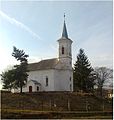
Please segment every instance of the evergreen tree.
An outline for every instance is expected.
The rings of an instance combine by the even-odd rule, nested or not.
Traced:
[[[94,77],[93,68],[92,68],[90,63],[86,55],[85,54],[83,49],[81,49],[80,48],[79,53],[77,56],[77,60],[75,64],[74,65],[74,70],[73,74],[74,82],[74,88],[75,92],[76,90],[91,91],[93,89],[94,83],[94,79],[95,79]]]
[[[14,87],[14,83],[15,79],[14,78],[15,70],[13,69],[11,70],[7,70],[9,71],[2,72],[1,77],[2,82],[3,80],[3,89],[7,89],[10,90]]]
[[[14,56],[19,62],[20,60],[20,65],[16,65],[14,66],[15,68],[15,86],[20,88],[20,93],[22,93],[22,87],[26,84],[28,75],[27,72],[28,72],[27,67],[28,63],[27,59],[28,55],[27,56],[23,50],[20,50],[15,47],[13,47],[13,51],[12,56]]]

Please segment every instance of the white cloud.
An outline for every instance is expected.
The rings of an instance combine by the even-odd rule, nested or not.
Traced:
[[[24,24],[14,18],[10,17],[5,13],[1,11],[0,12],[0,17],[1,15],[4,19],[8,20],[11,24],[14,24],[19,27],[23,29],[29,33],[34,37],[40,40],[41,40],[40,36],[38,35],[34,32],[28,27]]]
[[[95,56],[91,57],[90,62],[92,63],[93,67],[103,67],[101,66],[111,68],[113,67],[112,64],[113,60],[112,62],[112,56],[110,55],[101,55],[99,56],[97,55],[94,57]]]

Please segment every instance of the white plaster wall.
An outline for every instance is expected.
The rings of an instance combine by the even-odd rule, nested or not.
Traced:
[[[29,74],[28,79],[29,80],[34,80],[38,81],[41,85],[40,91],[54,91],[54,70],[52,69],[48,70],[46,70],[32,71],[27,74]],[[46,75],[48,78],[48,86],[46,86]]]
[[[65,58],[60,58],[60,62],[64,65],[62,66],[66,66],[68,69],[72,69],[72,59],[67,57]]]
[[[32,92],[37,92],[37,85],[39,88],[39,92],[40,90],[40,86],[35,84],[31,81],[29,83],[29,80],[25,86],[23,86],[22,91],[23,92],[29,92],[29,86],[32,86]],[[16,88],[18,89],[12,89],[11,92],[14,93],[20,93],[20,88]]]
[[[69,40],[65,39],[61,40],[59,42],[59,55],[60,59],[62,57],[72,57],[71,44],[73,43]],[[62,54],[62,45],[64,48],[64,54]]]
[[[34,83],[31,81],[29,83],[29,80],[27,84],[24,88],[23,86],[23,92],[29,92],[29,86],[32,86],[32,92],[35,92],[36,91],[36,87]]]
[[[56,70],[55,73],[55,82],[54,80],[55,91],[68,91],[73,91],[73,72],[70,70]],[[70,83],[71,85],[71,90],[70,89]],[[71,80],[70,82],[70,78],[71,76]]]
[[[58,70],[56,69],[54,70],[49,70],[33,71],[29,72],[28,81],[32,79],[32,80],[36,80],[37,81],[41,84],[40,89],[40,91],[68,91],[73,91],[73,72],[72,70],[58,69]],[[37,92],[37,86],[39,85],[35,85],[32,81],[30,83],[29,81],[25,87],[23,87],[23,92],[29,92],[29,86],[32,86],[32,92]],[[16,90],[12,90],[12,92],[20,92],[20,89],[14,89]],[[48,86],[46,86],[46,76],[48,76]],[[71,83],[71,88],[72,86],[71,90],[70,89],[70,85]],[[71,76],[71,80],[70,82],[70,78]]]
[[[58,39],[59,45],[59,59],[64,65],[69,67],[69,69],[72,69],[72,52],[71,47],[72,41],[68,39],[60,39],[59,41]],[[64,47],[64,54],[62,54],[62,47]]]
[[[11,92],[14,93],[20,93],[20,88],[16,89],[11,89]]]

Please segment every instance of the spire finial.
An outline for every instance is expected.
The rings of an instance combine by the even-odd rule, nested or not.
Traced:
[[[64,14],[64,23],[63,28],[62,37],[64,37],[68,39],[67,29],[66,29],[65,16],[65,12]]]
[[[64,14],[64,23],[65,21],[65,12]]]

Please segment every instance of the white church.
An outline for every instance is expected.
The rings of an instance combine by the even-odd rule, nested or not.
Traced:
[[[68,37],[66,25],[65,20],[64,21],[63,30],[61,38],[57,40],[58,44],[59,44],[58,53],[58,58],[55,58],[42,60],[39,62],[28,64],[28,71],[29,69],[28,75],[28,79],[26,84],[23,88],[22,91],[25,92],[31,92],[48,91],[73,91],[73,77],[72,60],[72,40]],[[20,89],[14,89],[16,90],[12,90],[12,92],[19,92]]]

